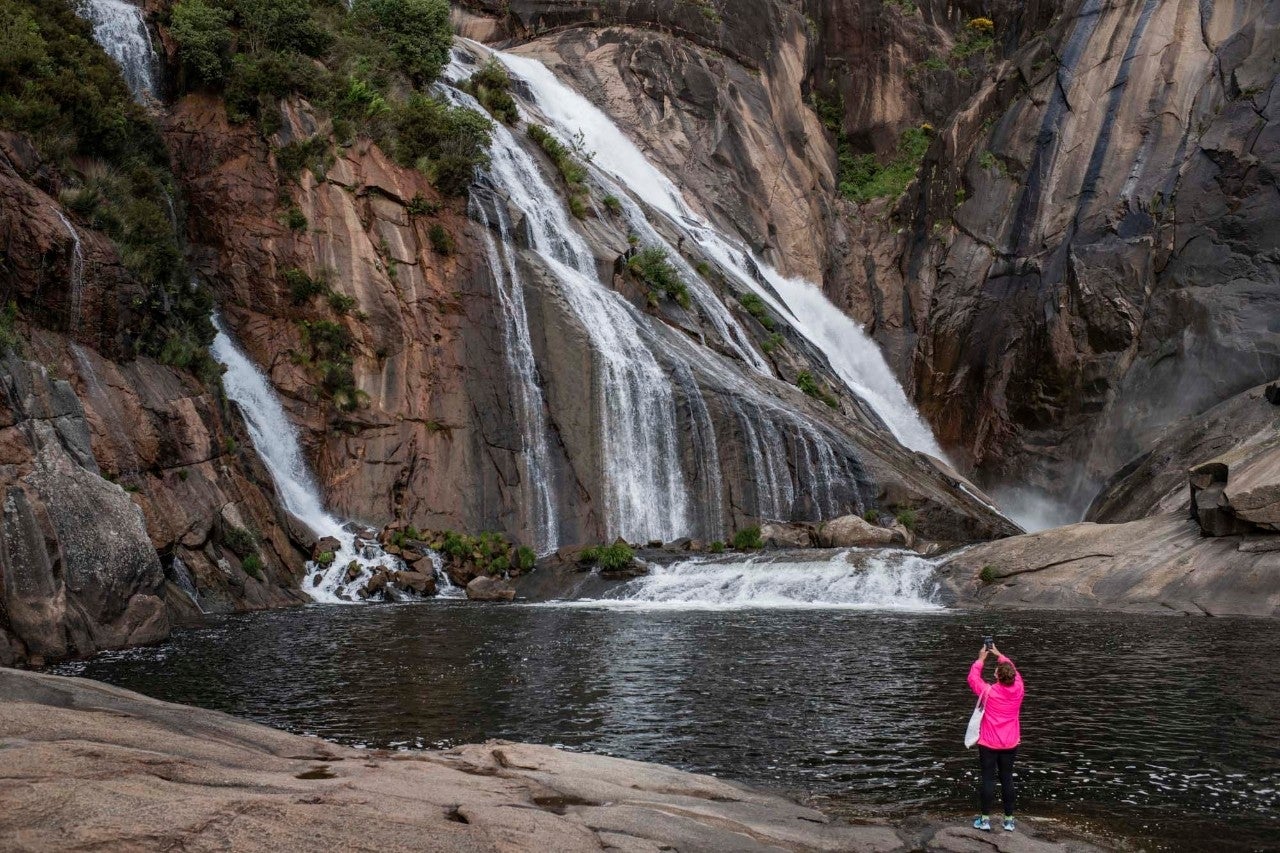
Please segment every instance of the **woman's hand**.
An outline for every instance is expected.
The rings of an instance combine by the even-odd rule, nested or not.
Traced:
[[[991,654],[994,654],[998,658],[1002,656],[995,644],[993,643],[990,649]]]
[[[980,650],[977,657],[978,661],[985,661],[986,658],[989,652],[985,644]]]

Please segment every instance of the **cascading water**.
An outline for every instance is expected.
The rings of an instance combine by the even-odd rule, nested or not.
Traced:
[[[81,0],[81,13],[93,26],[94,38],[104,50],[120,66],[124,78],[135,99],[143,104],[155,99],[157,92],[155,73],[157,64],[151,37],[141,8],[123,0]]]
[[[226,368],[223,381],[228,397],[239,405],[256,449],[266,465],[287,510],[320,537],[331,537],[340,543],[329,565],[309,564],[309,575],[303,584],[304,591],[317,601],[332,603],[351,601],[365,585],[377,566],[396,571],[405,567],[399,559],[387,553],[371,538],[361,538],[346,524],[324,510],[319,490],[313,479],[300,445],[297,432],[265,376],[231,340],[216,315],[213,320],[217,333],[210,350],[214,358]],[[348,580],[348,567],[354,562],[359,568],[357,576]],[[430,555],[436,564],[437,576],[443,575],[436,555]]]
[[[673,539],[689,531],[688,494],[680,464],[676,409],[670,381],[647,343],[649,336],[643,319],[625,299],[599,282],[594,254],[568,220],[563,203],[530,156],[501,124],[494,125],[490,168],[496,184],[509,194],[511,204],[521,212],[530,245],[552,273],[569,308],[589,336],[597,356],[593,390],[600,427],[601,464],[605,481],[605,515],[608,534],[639,542],[651,538]],[[482,109],[471,97],[452,89],[449,96],[476,109]]]
[[[824,354],[832,368],[856,395],[865,399],[903,445],[941,457],[940,448],[889,369],[879,349],[858,324],[829,302],[816,286],[801,279],[785,277],[768,266],[754,262],[745,246],[726,236],[689,206],[678,189],[599,108],[561,81],[539,61],[498,51],[495,55],[532,93],[539,109],[565,139],[581,138],[587,148],[595,152],[594,165],[611,174],[652,208],[666,215],[744,287],[764,298],[776,310],[792,319],[792,325]]]
[[[687,561],[663,567],[651,566],[649,574],[623,584],[606,598],[568,602],[574,605],[635,609],[689,609],[814,608],[879,609],[922,611],[941,610],[933,563],[909,551],[868,550],[854,549],[803,562],[772,561],[766,558],[750,558],[739,562]]]
[[[59,209],[54,211],[67,230],[73,241],[73,250],[70,283],[71,287],[69,324],[73,331],[79,329],[81,322],[83,294],[83,282],[85,261],[82,244],[78,231]]]
[[[558,545],[558,515],[554,492],[554,475],[550,460],[545,407],[531,341],[522,278],[511,248],[512,231],[509,216],[501,199],[493,199],[491,215],[488,205],[478,202],[478,193],[473,191],[470,204],[470,215],[486,227],[483,234],[489,266],[495,280],[500,304],[503,311],[505,352],[514,383],[515,400],[521,416],[522,436],[523,484],[528,526],[535,537],[534,547],[541,555],[554,551]],[[495,240],[490,229],[496,229],[501,240]]]

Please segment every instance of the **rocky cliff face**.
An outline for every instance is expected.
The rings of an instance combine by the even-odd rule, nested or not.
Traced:
[[[271,483],[245,438],[243,426],[216,393],[189,372],[126,355],[134,310],[144,291],[123,266],[113,244],[56,202],[57,178],[22,139],[4,135],[0,153],[0,241],[6,248],[0,283],[21,314],[16,351],[4,357],[0,409],[0,487],[5,491],[0,542],[0,664],[59,658],[154,641],[166,636],[173,622],[197,611],[277,606],[297,601],[303,557],[274,501]]]
[[[499,529],[524,542],[537,542],[529,479],[534,476],[524,447],[518,383],[508,358],[499,276],[507,275],[486,248],[488,224],[508,216],[503,186],[474,188],[471,203],[440,198],[422,174],[395,164],[368,141],[338,148],[304,102],[284,106],[281,133],[268,143],[247,126],[230,126],[219,103],[191,96],[170,109],[166,130],[192,210],[190,237],[198,271],[222,293],[225,316],[249,352],[267,371],[300,425],[329,501],[339,514],[376,523],[393,517],[434,529]],[[797,477],[797,495],[782,511],[807,518],[902,503],[920,508],[924,535],[953,542],[1013,529],[955,486],[956,476],[906,452],[853,402],[837,413],[778,381],[711,369],[704,356],[688,361],[686,334],[705,339],[717,334],[703,317],[677,309],[655,312],[655,351],[673,386],[681,433],[692,437],[675,448],[693,500],[689,533],[712,539],[757,519],[782,485],[762,482],[749,464],[764,430],[777,430],[787,481]],[[608,437],[596,394],[583,394],[583,383],[601,372],[599,346],[539,253],[516,248],[515,270],[524,283],[533,348],[550,428],[549,483],[558,512],[556,542],[598,541],[608,533],[603,502]],[[345,412],[318,392],[315,372],[305,364],[304,322],[338,322],[350,335],[353,375],[363,403]],[[626,226],[601,213],[587,222],[584,233],[602,271],[612,269],[628,250]],[[323,300],[300,303],[289,294],[289,275],[299,269],[352,301],[349,313],[337,314]],[[276,150],[312,139],[329,153],[293,181],[281,172]],[[798,344],[794,353],[775,356],[785,377],[809,369],[836,385],[826,367]],[[804,413],[778,421],[737,383],[761,384],[779,405]],[[839,458],[820,461],[818,444],[840,435]],[[643,305],[645,297],[625,275],[613,274],[614,284]],[[282,215],[291,204],[307,221],[301,229],[286,226]],[[442,252],[430,235],[441,228],[452,247]],[[719,353],[732,353],[732,340],[711,343]],[[832,464],[840,481],[820,481]]]
[[[551,60],[684,180],[710,215],[736,229],[779,266],[820,280],[831,297],[872,330],[948,449],[988,485],[1024,480],[1082,508],[1102,478],[1147,446],[1161,426],[1271,377],[1278,366],[1269,289],[1275,277],[1272,195],[1276,9],[1260,2],[956,4],[813,0],[804,4],[610,3],[588,9],[571,2],[470,3],[495,17],[487,28],[468,22],[475,33]],[[851,153],[874,151],[887,160],[900,131],[926,122],[936,130],[917,179],[902,197],[855,205],[838,198],[835,140]],[[836,138],[818,133],[805,101],[826,107]],[[990,44],[975,38],[969,22],[982,14],[993,22]]]

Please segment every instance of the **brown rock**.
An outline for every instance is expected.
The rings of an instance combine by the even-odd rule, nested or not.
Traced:
[[[332,553],[336,554],[341,548],[341,542],[337,539],[333,537],[325,537],[318,540],[312,550],[311,557],[312,560],[318,560],[320,556],[325,553]]]
[[[433,576],[416,571],[398,571],[392,577],[393,583],[398,587],[425,597],[434,596],[437,591],[436,582]]]
[[[473,579],[466,586],[466,594],[468,599],[480,601],[512,601],[515,596],[515,589],[508,583],[500,579],[487,576],[481,576]]]
[[[391,579],[388,571],[384,568],[378,568],[372,575],[364,588],[363,592],[370,596],[381,594],[386,588]]]
[[[760,534],[765,547],[782,549],[793,548],[808,548],[813,546],[813,530],[808,524],[796,523],[785,524],[776,522],[762,525]]]
[[[905,544],[906,540],[899,532],[872,524],[858,515],[847,515],[821,523],[817,529],[817,542],[822,547],[836,548],[859,547],[888,547]]]

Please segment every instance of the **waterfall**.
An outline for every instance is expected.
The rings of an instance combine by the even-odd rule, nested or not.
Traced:
[[[104,50],[120,67],[125,81],[137,101],[144,104],[156,98],[157,88],[155,79],[156,59],[151,37],[141,8],[123,0],[82,0],[81,13],[92,25],[95,39]]]
[[[722,233],[689,206],[678,189],[600,109],[560,80],[539,61],[496,51],[496,55],[513,76],[529,87],[541,112],[565,139],[581,138],[588,149],[595,152],[593,164],[612,175],[638,197],[680,227],[713,259],[736,278],[740,286],[758,294],[780,313],[792,319],[790,323],[825,355],[830,365],[854,394],[865,400],[903,445],[941,457],[941,451],[929,429],[907,398],[877,346],[854,320],[835,307],[813,283],[782,275],[766,265],[754,263],[745,245]]]
[[[399,559],[383,551],[376,541],[359,537],[352,527],[327,512],[301,448],[297,431],[265,376],[231,340],[217,315],[212,319],[217,333],[210,350],[214,358],[226,368],[223,383],[228,397],[239,405],[255,447],[271,475],[286,509],[319,537],[331,537],[340,543],[333,560],[326,568],[310,562],[308,576],[302,589],[319,602],[349,602],[365,585],[377,567],[397,570],[405,568]],[[348,568],[353,561],[358,567],[357,577],[347,580]],[[432,554],[439,575],[439,563]]]
[[[800,562],[776,561],[761,556],[731,561],[689,560],[668,566],[651,566],[649,574],[623,584],[604,598],[572,603],[583,606],[601,606],[624,609],[675,609],[720,610],[759,608],[831,608],[923,611],[940,610],[933,563],[911,552],[855,549]]]
[[[83,292],[83,281],[85,261],[81,240],[77,230],[60,210],[55,210],[56,215],[65,227],[73,241],[73,251],[70,281],[71,288],[70,299],[69,326],[72,331],[78,330],[81,324]]]
[[[477,202],[478,192],[473,190],[469,207],[471,216],[485,226],[483,234],[489,266],[492,272],[503,313],[505,353],[514,383],[513,391],[522,429],[522,482],[528,527],[535,538],[533,545],[538,554],[550,553],[558,547],[558,516],[554,492],[555,480],[550,458],[545,407],[531,341],[521,273],[511,249],[512,233],[509,215],[501,199],[493,199],[493,223],[485,204]],[[500,239],[500,246],[490,231],[495,225]]]
[[[510,202],[521,214],[530,245],[552,274],[565,302],[590,339],[597,359],[592,391],[600,429],[601,467],[605,478],[604,513],[608,535],[639,541],[654,538],[670,540],[689,533],[689,495],[680,462],[676,406],[670,380],[649,347],[650,335],[643,317],[629,302],[599,281],[594,254],[569,221],[560,197],[528,154],[501,123],[494,125],[490,169],[495,183],[508,193]],[[471,97],[451,88],[450,97],[473,108],[483,110]]]

